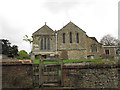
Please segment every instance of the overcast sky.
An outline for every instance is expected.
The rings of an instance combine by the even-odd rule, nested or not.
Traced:
[[[19,47],[19,51],[23,49],[30,53],[30,46],[28,42],[23,41],[23,36],[27,34],[30,38],[32,35],[32,34],[47,22],[47,25],[54,30],[58,30],[60,29],[69,22],[71,21],[86,32],[87,35],[91,37],[96,37],[96,38],[99,42],[100,40],[104,35],[109,34],[113,36],[114,37],[118,38],[118,1],[120,0],[0,0],[0,38],[6,39],[10,40],[11,43],[16,45]]]

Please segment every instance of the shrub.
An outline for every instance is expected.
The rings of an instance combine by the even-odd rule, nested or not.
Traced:
[[[18,56],[19,54],[19,59],[30,59],[30,57],[26,51],[25,50],[21,50],[20,52],[19,50]]]

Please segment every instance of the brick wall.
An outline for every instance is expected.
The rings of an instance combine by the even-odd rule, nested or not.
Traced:
[[[2,65],[2,88],[31,88],[32,86],[32,64],[20,64],[10,65],[6,64],[8,65]]]

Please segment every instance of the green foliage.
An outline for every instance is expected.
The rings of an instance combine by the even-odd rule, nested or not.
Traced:
[[[108,60],[102,59],[86,59],[82,60],[78,59],[73,59],[69,60],[63,60],[63,63],[77,63],[84,62],[88,62],[96,64],[101,63],[113,63],[118,61],[115,60],[111,60],[113,59]],[[36,59],[32,62],[35,64],[39,64],[39,59]],[[44,62],[44,64],[55,64],[57,62]],[[59,60],[59,65],[61,62],[61,60]]]
[[[25,35],[23,40],[29,42],[30,44],[34,41],[30,38],[29,39],[27,35]]]
[[[2,47],[2,54],[9,56],[7,57],[12,57],[13,58],[17,56],[18,54],[17,55],[18,51],[18,46],[15,45],[11,46],[11,42],[10,44],[9,40],[2,39],[0,44],[3,44],[1,45]]]
[[[35,64],[39,64],[39,59],[34,59],[33,63]]]
[[[19,59],[30,59],[30,57],[26,51],[25,50],[21,50],[20,52],[19,50],[18,56],[19,54]]]

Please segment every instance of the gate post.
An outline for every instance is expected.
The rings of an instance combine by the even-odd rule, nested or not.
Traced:
[[[63,59],[61,59],[61,86],[63,86]]]
[[[39,87],[42,87],[42,82],[43,84],[42,77],[42,61],[40,57],[39,64]]]
[[[35,55],[33,54],[32,53],[31,58],[33,64],[34,58],[35,60]]]

